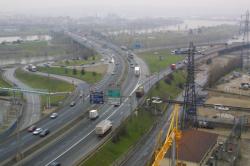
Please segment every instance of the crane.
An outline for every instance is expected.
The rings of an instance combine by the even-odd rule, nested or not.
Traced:
[[[179,111],[179,105],[175,104],[174,107],[174,109],[170,116],[170,121],[169,128],[167,133],[166,138],[162,147],[158,150],[156,152],[155,158],[153,163],[152,166],[158,166],[160,165],[160,161],[164,158],[165,154],[167,153],[171,146],[172,144],[173,146],[174,154],[172,154],[172,159],[173,157],[172,164],[174,166],[176,165],[175,161],[175,157],[176,151],[175,149],[179,146],[175,146],[175,145],[177,141],[177,144],[181,137],[181,129],[180,131],[178,127]]]

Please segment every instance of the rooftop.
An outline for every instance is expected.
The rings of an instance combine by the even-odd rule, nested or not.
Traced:
[[[197,130],[190,129],[190,130],[183,131],[182,134],[181,140],[179,142],[177,152],[178,150],[178,160],[195,162],[196,163],[200,163],[201,161],[207,153],[217,142],[218,135],[216,134],[206,132]],[[168,152],[165,157],[167,157],[171,154]]]

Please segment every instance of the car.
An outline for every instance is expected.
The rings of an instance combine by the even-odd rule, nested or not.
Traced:
[[[70,104],[71,107],[75,106],[76,102],[75,104],[75,101],[72,101]]]
[[[115,75],[115,72],[111,72],[111,75]]]
[[[214,109],[218,110],[227,111],[229,110],[229,108],[224,106],[225,105],[219,104],[214,104]]]
[[[28,128],[28,132],[32,132],[36,130],[36,126],[34,125],[33,125]]]
[[[49,134],[51,132],[47,129],[45,129],[39,134],[41,138],[42,137],[43,137]]]
[[[36,128],[36,129],[33,133],[33,135],[37,135],[41,133],[43,130],[42,128]]]
[[[55,112],[51,114],[50,117],[51,119],[55,119],[58,115],[58,113],[55,113]]]
[[[47,166],[60,166],[62,165],[58,162],[54,161]]]

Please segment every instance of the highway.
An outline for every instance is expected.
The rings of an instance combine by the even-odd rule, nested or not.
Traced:
[[[41,165],[45,164],[47,165],[53,161],[61,162],[64,165],[71,165],[79,159],[89,154],[93,150],[101,144],[102,144],[102,139],[97,138],[97,137],[94,133],[94,127],[97,123],[103,119],[108,119],[112,121],[115,128],[120,124],[121,120],[125,119],[137,106],[137,101],[134,94],[135,89],[141,84],[139,83],[144,84],[145,91],[148,91],[157,81],[161,79],[166,75],[172,72],[168,67],[166,70],[161,71],[158,75],[154,75],[143,79],[141,76],[136,85],[134,89],[126,88],[128,89],[124,91],[125,97],[127,93],[132,98],[125,98],[125,99],[121,106],[115,109],[111,107],[107,108],[105,112],[97,121],[91,122],[87,119],[83,120],[81,125],[73,130],[72,133],[68,133],[69,138],[62,139],[58,141],[51,147],[37,154],[33,157],[29,161],[25,162],[25,165],[32,165],[34,162],[37,165]],[[71,138],[75,138],[67,147],[65,150],[65,145]],[[183,67],[183,64],[177,64],[177,68]],[[114,50],[114,51],[118,52],[118,48],[114,49],[115,46],[111,46]],[[128,73],[130,80],[130,86],[133,80]],[[202,55],[198,55],[197,58],[203,57]],[[88,127],[86,129],[81,127],[86,126]],[[135,62],[138,64],[141,62]],[[57,150],[60,149],[60,152]]]
[[[88,108],[90,107],[88,95],[85,99],[83,104],[83,102],[82,98],[81,100],[79,96],[78,97],[76,101],[76,105],[74,107],[70,107],[69,105],[59,110],[59,115],[56,119],[52,120],[48,117],[44,118],[36,123],[36,126],[44,128],[48,128],[52,132],[56,131],[66,123],[84,113],[88,111],[88,109],[84,109],[84,108]],[[33,145],[41,140],[41,138],[32,135],[32,133],[28,133],[27,131],[22,131],[20,135],[20,143],[18,144],[15,136],[11,137],[0,145],[0,161],[3,162],[10,157],[16,154],[18,147],[23,150],[24,150],[32,145]],[[91,88],[95,88],[97,90],[105,90],[107,86],[108,85],[114,80],[116,80],[122,76],[123,67],[115,65],[114,70],[118,71],[117,72],[117,75],[112,75],[108,74],[101,83],[97,84]],[[119,58],[120,57],[114,57],[115,61],[120,62],[121,66],[123,64]],[[84,88],[88,90],[90,89]],[[47,138],[42,138],[45,139]]]
[[[120,50],[114,46],[108,47],[112,49],[103,49],[100,44],[96,48],[100,49],[108,54],[113,54],[116,62],[117,60],[121,63],[115,66],[116,75],[110,75],[108,79],[102,85],[95,87],[98,89],[106,90],[108,85],[114,81],[112,80],[118,80],[123,82],[123,86],[122,91],[124,96],[131,96],[130,100],[126,97],[120,107],[116,108],[106,104],[100,107],[101,116],[98,120],[91,122],[87,119],[83,118],[83,120],[59,139],[53,142],[47,146],[35,152],[29,157],[23,160],[22,164],[27,165],[46,165],[53,161],[58,161],[62,163],[67,163],[64,165],[70,165],[76,161],[81,157],[86,155],[101,144],[101,140],[96,137],[93,132],[96,123],[97,123],[102,119],[111,119],[115,127],[119,125],[120,121],[130,114],[132,110],[138,105],[133,93],[140,83],[145,83],[145,90],[147,91],[156,82],[167,74],[171,72],[169,68],[161,72],[157,75],[154,75],[146,78],[146,74],[138,79],[134,74],[130,67],[128,69],[128,74],[126,79],[122,81],[122,73],[124,73],[124,69],[125,63],[122,56],[124,54],[119,54]],[[59,111],[59,115],[57,119],[51,120],[48,118],[43,119],[37,124],[39,127],[48,128],[53,132],[59,128],[64,124],[78,115],[88,110],[82,109],[91,107],[86,96],[84,104],[78,97],[76,107],[66,107]],[[6,143],[0,145],[0,158],[2,160],[15,154],[17,147],[17,145],[14,137],[4,142]],[[34,136],[30,133],[23,131],[21,134],[21,142],[20,147],[23,149],[37,142],[40,138]],[[144,65],[140,61],[135,63]],[[181,63],[177,68],[182,67]],[[94,42],[98,43],[99,40]]]
[[[120,107],[116,107],[106,104],[99,108],[100,113],[100,117],[95,121],[91,121],[87,118],[84,118],[76,127],[69,131],[66,135],[59,139],[55,141],[49,146],[44,148],[40,151],[34,154],[21,163],[27,165],[41,165],[45,165],[55,160],[58,161],[64,165],[71,165],[83,156],[87,155],[90,152],[96,147],[101,144],[102,140],[97,137],[94,132],[95,125],[99,122],[104,119],[110,119],[115,127],[119,125],[122,119],[129,115],[131,111],[130,109],[136,107],[136,102],[133,102],[132,107],[130,101],[127,97],[126,97]],[[122,88],[122,92],[124,96],[128,96],[132,94],[135,90],[138,85],[140,78],[134,77],[134,72],[132,68],[128,68],[128,75],[124,82],[124,88]],[[112,49],[110,53],[116,56],[118,55],[117,52],[113,52]],[[132,100],[136,101],[133,95]],[[121,52],[123,56],[124,53]],[[119,69],[119,65],[117,65]]]
[[[27,102],[26,103],[26,109],[24,109],[23,115],[23,119],[21,123],[21,129],[23,129],[38,121],[39,120],[41,115],[40,112],[41,105],[40,104],[40,98],[38,94],[25,93],[24,96]],[[14,76],[16,68],[8,68],[4,73],[3,75],[5,79],[6,79],[10,82],[11,82],[15,85],[20,88],[27,89],[33,89],[17,79]]]

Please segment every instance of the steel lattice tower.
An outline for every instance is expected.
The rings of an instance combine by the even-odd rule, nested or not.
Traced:
[[[194,60],[195,48],[192,42],[190,42],[188,58],[187,71],[187,75],[185,87],[184,101],[183,110],[182,116],[181,127],[184,128],[188,127],[188,125],[194,125],[194,122],[195,124],[197,118],[196,107],[196,100],[195,81],[195,65]]]
[[[241,17],[242,18],[240,27],[240,31],[243,36],[243,41],[244,47],[242,47],[241,53],[242,65],[242,69],[244,68],[249,69],[250,67],[250,59],[249,44],[250,44],[249,41],[249,32],[250,28],[249,11],[247,11],[246,14]],[[246,49],[246,52],[245,52],[242,50]],[[244,60],[245,58],[245,62]]]

